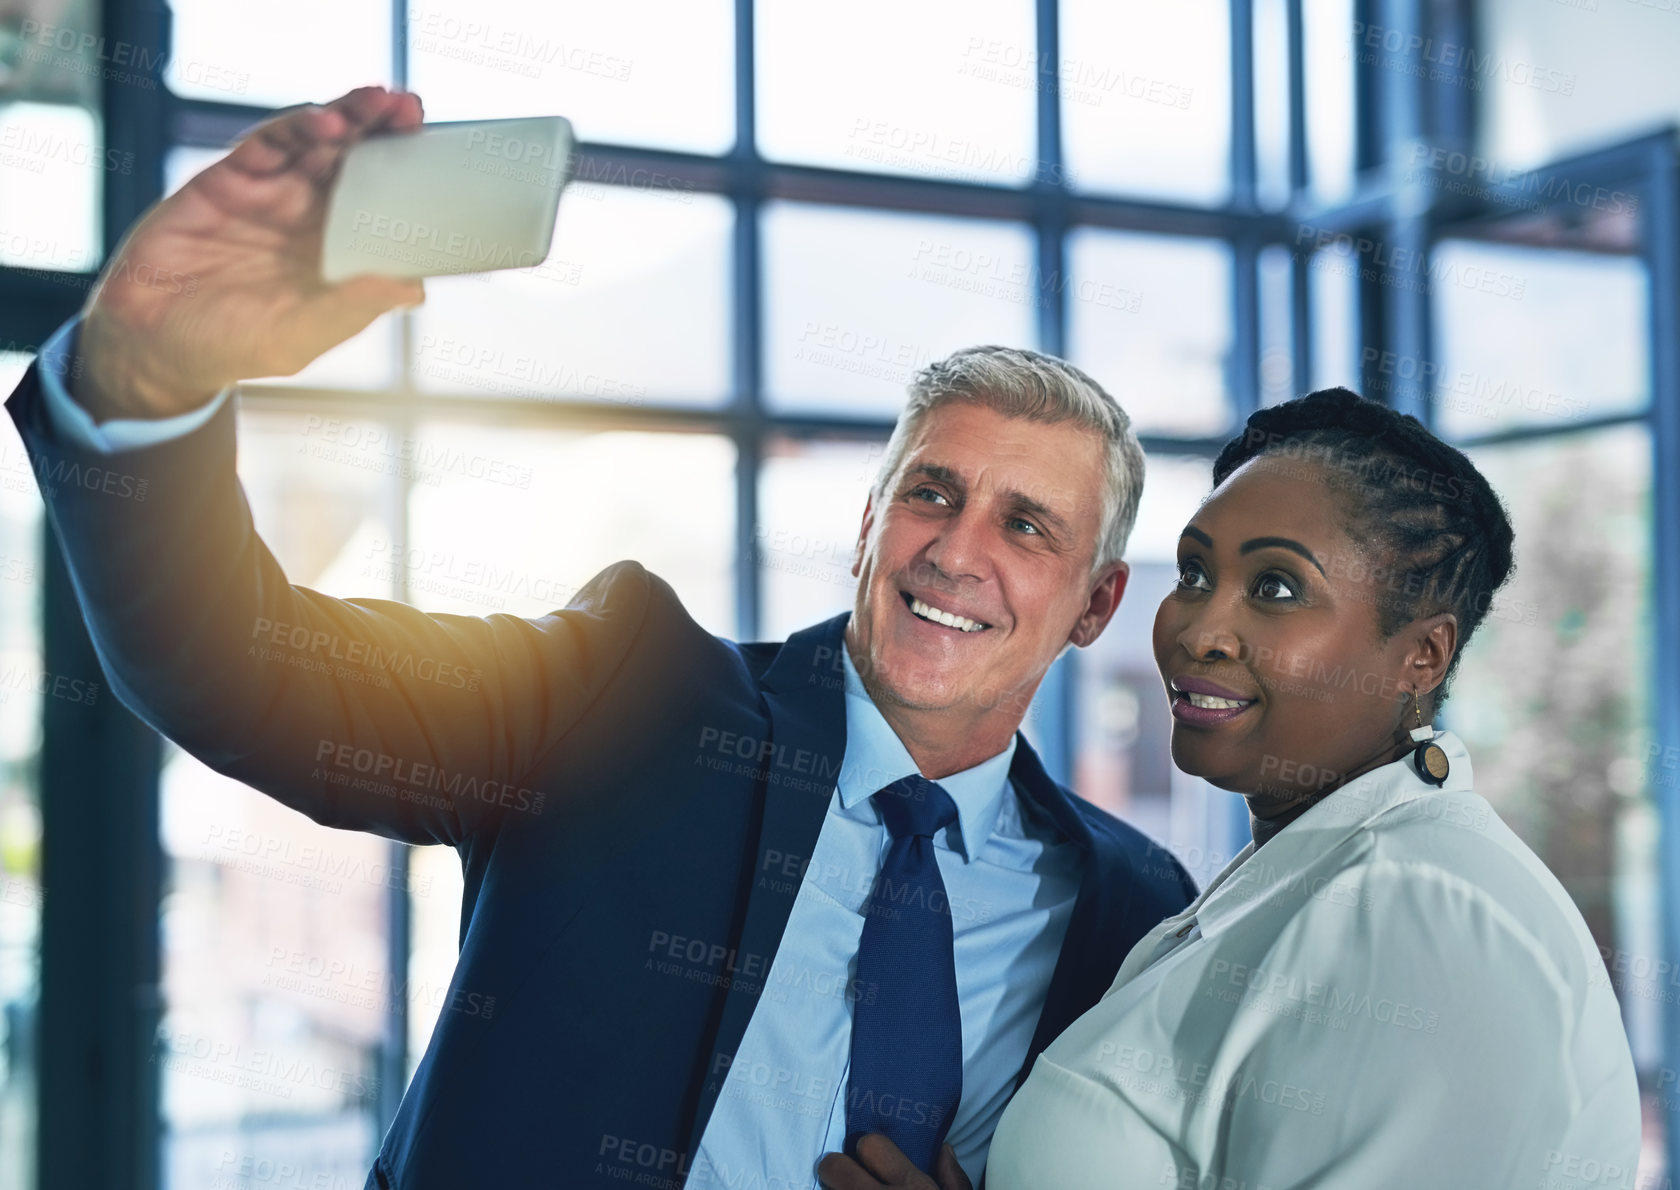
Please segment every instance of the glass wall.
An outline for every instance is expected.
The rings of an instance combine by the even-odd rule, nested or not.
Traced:
[[[1618,995],[1645,1093],[1647,1151],[1638,1184],[1659,1185],[1666,1167],[1661,1148],[1675,1116],[1664,1100],[1665,986],[1654,974],[1662,955],[1657,804],[1666,776],[1654,758],[1655,687],[1662,669],[1652,650],[1654,556],[1651,318],[1652,282],[1638,247],[1638,186],[1599,176],[1582,193],[1580,172],[1567,167],[1499,191],[1481,180],[1493,216],[1453,225],[1434,244],[1427,270],[1436,355],[1427,377],[1401,357],[1378,362],[1377,374],[1394,399],[1420,399],[1441,434],[1462,444],[1508,507],[1515,534],[1515,571],[1466,650],[1445,718],[1474,756],[1478,789],[1560,880],[1588,924]]]
[[[37,1069],[35,1034],[40,989],[41,871],[41,816],[37,782],[43,698],[63,695],[97,701],[103,685],[92,675],[68,675],[58,684],[44,666],[40,621],[42,508],[34,476],[9,418],[0,419],[0,1190],[24,1190],[35,1181]],[[83,291],[80,274],[96,268],[101,254],[101,203],[108,175],[133,171],[135,157],[106,147],[99,112],[101,72],[110,68],[97,54],[98,6],[90,0],[48,6],[20,6],[0,19],[0,269],[76,301]],[[33,357],[35,344],[19,340],[10,326],[0,326],[0,387],[10,393]]]

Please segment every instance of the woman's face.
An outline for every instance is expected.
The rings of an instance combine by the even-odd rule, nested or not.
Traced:
[[[1179,582],[1158,609],[1153,632],[1154,653],[1173,708],[1172,757],[1181,770],[1248,797],[1255,814],[1284,810],[1394,758],[1415,723],[1407,693],[1437,686],[1451,655],[1454,628],[1449,614],[1420,619],[1385,642],[1379,636],[1380,602],[1400,594],[1371,576],[1382,555],[1344,530],[1349,496],[1328,484],[1322,466],[1274,456],[1259,456],[1235,471],[1192,517],[1178,543]],[[1204,695],[1223,695],[1236,706],[1208,704]]]

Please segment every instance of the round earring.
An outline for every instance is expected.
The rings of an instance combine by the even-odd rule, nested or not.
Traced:
[[[1435,735],[1433,724],[1425,725],[1421,717],[1421,703],[1415,691],[1411,694],[1418,725],[1410,733],[1412,739],[1419,743],[1412,753],[1413,766],[1420,778],[1439,787],[1443,786],[1450,770],[1449,760],[1443,749],[1432,741]]]

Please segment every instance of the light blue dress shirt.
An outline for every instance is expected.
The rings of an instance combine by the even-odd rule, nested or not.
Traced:
[[[781,878],[799,882],[797,898],[765,984],[697,1151],[686,1185],[734,1190],[807,1190],[818,1185],[814,1170],[822,1155],[843,1148],[853,997],[871,994],[854,979],[865,905],[891,839],[870,797],[883,786],[919,770],[869,696],[844,649],[846,744],[839,780],[808,865],[794,858]],[[935,837],[935,852],[953,914],[955,959],[963,1044],[963,1095],[947,1138],[972,1182],[978,1184],[993,1133],[1031,1042],[1068,925],[1082,870],[1080,854],[1008,780],[1015,739],[1001,754],[940,781],[958,807],[958,823]]]
[[[73,356],[74,335],[79,331],[80,315],[68,321],[43,343],[38,354],[39,372],[48,417],[55,430],[68,441],[101,453],[112,453],[155,445],[190,433],[208,421],[228,398],[233,388],[225,388],[203,406],[174,417],[154,419],[117,419],[96,425],[91,415],[71,398],[67,390],[66,378]]]
[[[853,997],[872,994],[854,980],[865,906],[890,840],[870,797],[885,785],[919,771],[905,747],[873,703],[843,649],[847,741],[839,779],[808,865],[795,856],[759,879],[798,882],[798,892],[788,925],[691,1166],[687,1185],[735,1190],[815,1190],[817,1161],[843,1146]],[[963,1043],[963,1094],[947,1137],[970,1179],[978,1185],[992,1137],[1029,1048],[1064,939],[1082,873],[1081,853],[1009,782],[1008,773],[1016,745],[1013,737],[1003,753],[940,781],[958,807],[958,822],[935,838],[935,852],[953,915],[956,972]],[[232,388],[187,414],[152,420],[110,420],[99,426],[67,393],[65,381],[76,318],[42,344],[40,373],[49,418],[58,434],[104,454],[156,445],[196,430],[213,416]]]

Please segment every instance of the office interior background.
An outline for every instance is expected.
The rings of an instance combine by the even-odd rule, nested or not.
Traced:
[[[1680,1135],[1680,308],[1680,0],[860,0],[822,7],[785,0],[547,3],[536,0],[7,0],[0,10],[0,372],[8,393],[42,340],[81,306],[97,268],[132,220],[273,110],[375,81],[417,89],[431,121],[564,113],[583,144],[549,259],[530,269],[428,281],[424,307],[387,317],[298,375],[242,385],[239,465],[259,528],[295,582],[338,595],[401,598],[442,613],[543,615],[609,562],[631,556],[670,580],[702,625],[738,639],[772,638],[851,606],[850,554],[866,492],[910,374],[957,346],[1022,344],[1069,357],[1116,393],[1139,427],[1150,463],[1125,602],[1103,639],[1057,663],[1024,724],[1054,774],[1169,845],[1204,883],[1243,845],[1241,802],[1173,771],[1147,625],[1171,579],[1175,536],[1208,489],[1211,457],[1251,409],[1336,383],[1411,412],[1470,453],[1511,507],[1519,570],[1466,657],[1446,722],[1471,748],[1481,792],[1560,877],[1592,928],[1620,996],[1644,1091],[1647,1144],[1638,1185],[1667,1185]],[[457,857],[321,827],[204,768],[136,722],[106,688],[45,528],[36,476],[6,420],[0,449],[0,1188],[358,1187],[446,996],[458,939]]]

